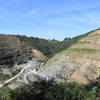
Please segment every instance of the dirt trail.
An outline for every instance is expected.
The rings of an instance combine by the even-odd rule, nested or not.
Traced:
[[[7,80],[2,84],[0,84],[0,88],[6,85],[8,85],[14,81],[15,80],[20,79],[20,82],[22,82],[20,78],[22,78],[23,76],[24,83],[28,84],[29,83],[29,79],[28,81],[27,77],[30,73],[31,74],[34,76],[41,78],[46,78],[44,79],[48,80],[48,78],[38,72],[37,69],[42,65],[40,64],[42,63],[38,62],[34,61],[36,62],[31,63],[33,62],[29,63],[16,66],[18,67],[16,68],[21,67],[22,68],[20,72],[18,74],[11,78]]]

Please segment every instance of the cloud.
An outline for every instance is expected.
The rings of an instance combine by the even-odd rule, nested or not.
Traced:
[[[33,9],[29,11],[28,16],[31,16],[37,13],[37,9]]]

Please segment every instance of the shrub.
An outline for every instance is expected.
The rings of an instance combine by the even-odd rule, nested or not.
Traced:
[[[77,83],[58,83],[60,84],[53,82],[54,81],[48,82],[43,80],[43,81],[33,83],[30,85],[23,87],[17,89],[12,92],[12,96],[14,100],[96,100],[97,96],[96,97],[97,93],[97,89],[98,91],[100,88],[100,87],[96,87],[96,89],[94,86],[88,85],[84,86],[86,85],[82,85]]]

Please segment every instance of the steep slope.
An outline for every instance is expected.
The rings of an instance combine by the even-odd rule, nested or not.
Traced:
[[[20,40],[21,41],[27,46],[30,50],[34,48],[35,49],[42,52],[45,56],[49,57],[49,58],[53,56],[57,53],[63,50],[71,44],[72,44],[73,41],[71,41],[71,38],[66,38],[62,41],[54,40],[56,39],[50,40],[48,40],[35,37],[30,37],[17,35],[17,36]]]
[[[35,59],[36,58],[43,60],[46,60],[46,56],[41,52],[35,49],[33,49],[32,48],[31,53]]]
[[[21,36],[17,35],[17,36],[21,42],[22,41],[31,51],[33,48],[35,49],[42,52],[45,56],[49,57],[53,55],[55,50],[55,46],[56,42],[59,42],[57,41],[55,42],[49,41],[48,40],[35,37],[33,37]]]
[[[55,78],[61,79],[69,81],[76,81],[82,83],[87,83],[91,81],[96,79],[100,74],[100,29],[99,29],[92,31],[86,34],[82,35],[78,37],[75,37],[72,41],[71,45],[68,46],[70,47],[66,49],[60,53],[57,54],[48,61],[41,71],[44,74],[49,76],[50,77],[54,77],[55,75]]]
[[[8,35],[2,35],[1,33],[0,38],[0,65],[13,65],[15,63],[20,63],[24,62],[28,60],[29,54],[27,48],[26,49],[25,44],[24,46],[16,36]]]

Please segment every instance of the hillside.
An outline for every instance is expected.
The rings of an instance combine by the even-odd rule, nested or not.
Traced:
[[[21,36],[17,35],[17,36],[20,40],[22,42],[27,46],[29,50],[32,50],[33,48],[39,50],[40,51],[45,55],[49,57],[53,55],[55,50],[55,46],[56,42],[49,42],[48,40],[44,39],[37,38],[33,37]],[[58,42],[58,41],[57,40],[57,42]]]
[[[9,68],[1,69],[2,72],[0,77],[0,100],[20,100],[18,99],[26,100],[24,99],[29,100],[33,99],[40,100],[38,99],[44,100],[44,98],[48,100],[68,100],[99,100],[100,98],[100,70],[100,29],[95,30],[82,35],[76,37],[72,39],[65,40],[59,43],[55,41],[48,41],[52,43],[56,42],[57,44],[54,49],[58,51],[53,52],[53,54],[57,53],[57,54],[50,58],[46,63],[46,64],[42,61],[40,61],[46,58],[44,54],[36,49],[34,49],[30,48],[31,52],[31,57],[34,56],[34,58],[39,58],[39,60],[36,59],[30,60],[26,63],[21,64],[19,65],[15,64],[12,68]],[[15,41],[18,42],[18,41],[22,44],[19,39],[14,36],[10,36],[10,40],[14,39],[13,43],[15,44],[14,40]],[[10,45],[14,47],[14,45],[11,45],[8,40],[9,45],[8,46]],[[25,39],[23,42],[25,46]],[[19,46],[18,44],[18,47],[23,48]],[[6,37],[8,38],[7,34]],[[3,40],[4,42],[4,37]],[[15,40],[18,39],[17,41]]]
[[[43,67],[41,72],[46,75],[50,77],[54,77],[54,76],[59,79],[70,81],[75,81],[81,83],[87,83],[91,81],[96,79],[100,74],[100,29],[99,29],[89,32],[86,34],[76,37],[72,39],[70,44],[68,48],[67,46],[66,49],[61,52],[57,54],[48,61],[44,67]]]
[[[47,57],[51,57],[49,56],[54,55],[55,52],[56,54],[55,50],[56,52],[55,47],[56,49],[55,45],[59,42],[57,41],[52,41],[52,40],[50,41],[43,39],[31,37],[22,36],[16,35],[18,36],[14,35],[5,35],[1,34],[0,37],[0,65],[13,65],[15,63],[20,63],[25,62],[27,61],[27,57],[30,56],[31,56],[31,57],[35,55],[33,53],[29,54],[31,53],[28,53],[34,49],[35,49],[42,52],[41,53],[43,53],[44,56],[44,53]],[[40,53],[38,55],[39,56]]]
[[[50,40],[48,40],[35,37],[30,37],[17,35],[17,36],[20,40],[22,42],[26,45],[29,50],[32,50],[33,48],[39,50],[40,51],[45,55],[50,58],[51,57],[55,55],[56,53],[60,52],[73,43],[74,42],[70,39],[72,38],[66,38],[66,39],[62,41],[54,40],[56,39]]]
[[[27,61],[29,56],[29,54],[26,46],[22,43],[21,42],[16,36],[9,35],[5,35],[1,34],[0,37],[0,65],[9,65],[7,66],[12,65],[15,63],[22,63]]]
[[[48,77],[54,77],[58,79],[58,80],[69,81],[76,81],[82,83],[87,83],[91,81],[96,79],[100,74],[100,56],[99,58],[100,50],[100,29],[98,29],[93,31],[92,31],[82,35],[75,37],[71,39],[68,38],[61,42],[60,41],[52,40],[48,40],[30,37],[22,36],[21,36],[1,35],[1,43],[0,41],[2,51],[1,52],[1,57],[0,61],[1,65],[7,64],[11,64],[25,62],[25,59],[27,59],[28,55],[27,56],[29,49],[31,52],[31,57],[33,57],[34,59],[35,56],[42,59],[42,58],[45,59],[46,57],[44,56],[47,55],[48,57],[52,56],[42,68],[41,67],[40,73]],[[42,52],[44,53],[45,55],[43,55]],[[27,49],[28,47],[28,51]],[[39,51],[37,50],[41,50]],[[3,52],[5,53],[2,53]]]

